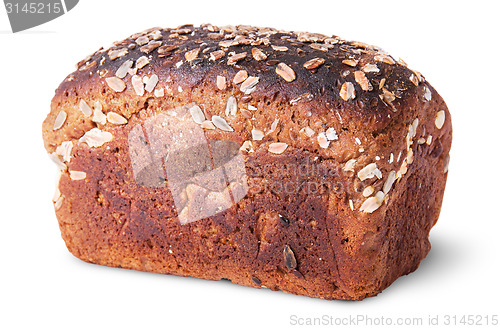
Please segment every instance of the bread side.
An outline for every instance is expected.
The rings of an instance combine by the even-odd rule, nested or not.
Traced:
[[[105,265],[216,280],[227,278],[238,284],[275,289],[320,298],[361,299],[378,293],[400,276],[415,270],[430,248],[428,234],[438,217],[445,184],[449,149],[451,145],[451,123],[449,113],[442,99],[420,74],[373,46],[321,35],[242,26],[220,28],[207,25],[201,27],[183,26],[176,29],[151,29],[118,43],[111,49],[98,51],[78,65],[78,70],[68,76],[58,89],[43,128],[45,146],[63,172],[54,200],[62,234],[70,251],[82,260]],[[157,128],[174,113],[188,113],[186,122],[176,126],[192,132],[200,129],[211,153],[216,150],[215,141],[239,146],[235,170],[228,167],[225,173],[243,169],[245,183],[228,178],[227,190],[211,194],[221,205],[226,200],[234,201],[222,211],[204,217],[181,214],[182,195],[200,193],[196,183],[177,193],[165,163],[141,163],[142,153],[164,155],[152,140],[138,148],[135,141],[151,135],[163,136]],[[197,153],[175,151],[181,164],[171,166],[182,177],[182,161]],[[157,173],[156,178],[140,176],[138,168],[147,173]]]

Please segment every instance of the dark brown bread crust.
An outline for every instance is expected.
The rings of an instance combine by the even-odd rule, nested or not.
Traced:
[[[400,276],[414,271],[430,249],[428,236],[439,215],[446,179],[448,156],[451,145],[451,119],[443,100],[421,75],[372,46],[319,35],[245,27],[219,28],[208,25],[200,27],[185,26],[175,29],[152,29],[122,41],[109,50],[97,52],[79,64],[78,69],[60,85],[52,102],[52,109],[43,126],[45,147],[57,160],[63,172],[54,201],[62,235],[70,251],[82,260],[103,265],[216,280],[226,278],[239,284],[328,299],[360,299],[377,294]],[[172,193],[166,186],[148,187],[138,182],[131,158],[129,140],[132,130],[158,115],[188,104],[199,105],[208,121],[216,115],[222,117],[234,131],[203,129],[207,141],[227,140],[245,146],[249,140],[253,150],[241,151],[250,188],[244,198],[228,209],[204,219],[181,225]],[[128,59],[135,63],[142,55],[148,57],[150,63],[119,80],[107,82]],[[137,95],[130,76],[134,73],[141,77],[156,74],[160,82],[142,96]],[[94,128],[111,133],[113,139],[93,147],[81,137]],[[234,76],[243,69],[248,76],[259,78],[254,90],[245,94]],[[322,174],[302,174],[282,168],[297,168],[302,164],[310,164]],[[234,115],[224,113],[230,95],[237,99],[238,109]],[[289,183],[292,192],[273,189],[273,183]],[[262,140],[251,140],[254,127],[266,133]],[[325,59],[316,69],[303,64],[315,58]],[[270,153],[274,143],[286,143],[284,152]],[[82,100],[95,109],[89,117],[81,109]],[[328,128],[333,128],[338,138],[321,139]],[[104,120],[95,115],[99,103],[108,118]],[[313,193],[303,188],[307,182],[321,187]],[[230,65],[233,54],[247,53],[245,57]],[[395,178],[387,193],[382,192],[389,177]],[[108,113],[116,113],[127,122],[118,122]],[[217,83],[217,76],[227,79],[224,86]],[[379,172],[365,169],[374,162]],[[125,55],[115,58],[121,49],[128,49]],[[60,145],[72,145],[66,153]],[[220,50],[224,50],[224,56],[217,58]]]

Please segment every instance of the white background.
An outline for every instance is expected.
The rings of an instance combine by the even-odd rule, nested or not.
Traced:
[[[226,328],[293,328],[290,316],[311,317],[328,316],[343,317],[364,315],[376,318],[423,317],[425,324],[429,315],[438,315],[442,325],[445,315],[487,315],[500,314],[498,298],[500,216],[498,210],[499,200],[498,139],[500,112],[499,18],[494,1],[412,1],[323,1],[286,2],[256,1],[111,1],[83,0],[69,13],[53,21],[25,32],[11,34],[4,8],[0,7],[0,105],[1,176],[0,277],[0,327],[5,328]],[[378,296],[359,302],[327,301],[237,286],[227,282],[214,282],[109,268],[83,263],[68,252],[60,235],[51,200],[54,189],[55,168],[44,151],[40,126],[47,113],[56,87],[74,68],[75,63],[99,48],[153,26],[172,27],[188,23],[199,24],[207,22],[218,25],[245,24],[338,35],[344,38],[379,45],[396,57],[401,57],[414,69],[421,71],[446,101],[453,117],[454,135],[447,189],[440,219],[431,233],[432,250],[416,272],[400,279]]]

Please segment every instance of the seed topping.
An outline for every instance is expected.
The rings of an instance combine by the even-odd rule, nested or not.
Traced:
[[[144,84],[140,76],[136,75],[133,75],[131,79],[131,81],[133,88],[135,92],[138,96],[143,96],[145,91],[144,88]]]
[[[249,77],[244,81],[240,87],[240,91],[244,93],[245,94],[249,94],[253,92],[256,88],[257,83],[259,82],[259,79],[260,78],[251,76],[252,77]]]
[[[217,88],[220,90],[225,90],[227,86],[226,82],[226,78],[223,76],[217,76],[216,81]]]
[[[69,172],[71,181],[72,180],[82,180],[86,178],[86,173],[81,171],[72,171],[70,170]]]
[[[290,270],[292,270],[296,268],[297,266],[297,262],[294,253],[291,248],[287,245],[285,245],[283,252],[284,262],[286,267]]]
[[[83,113],[85,117],[90,117],[92,114],[92,110],[90,106],[82,99],[81,99],[79,103],[79,110]]]
[[[110,133],[105,131],[102,131],[98,128],[93,128],[85,133],[79,140],[79,142],[88,144],[91,147],[99,147],[103,145],[103,144],[112,140],[114,136]]]
[[[271,143],[268,148],[268,150],[270,153],[277,154],[281,154],[287,149],[288,145],[288,144],[280,142],[275,142],[277,143]]]
[[[67,118],[67,113],[64,111],[60,111],[56,117],[54,122],[53,129],[55,131],[61,128],[65,122]]]
[[[344,82],[342,86],[339,94],[341,98],[345,101],[351,100],[355,98],[356,97],[355,92],[354,85],[350,82]]]
[[[193,105],[189,110],[194,122],[198,124],[202,124],[205,120],[205,116],[203,112],[199,106],[197,105]]]
[[[367,78],[364,72],[362,71],[355,71],[354,74],[356,82],[359,84],[364,91],[369,91],[373,90],[373,87]]]
[[[290,82],[296,79],[295,71],[286,64],[281,62],[281,63],[278,64],[276,68],[276,73],[282,77],[285,81]]]
[[[214,115],[213,117],[212,115],[212,121],[215,126],[216,127],[224,131],[226,131],[231,132],[235,130],[227,123],[225,119],[219,116]]]
[[[436,113],[435,123],[435,126],[439,129],[441,129],[443,127],[445,120],[445,112],[446,111],[442,110]]]
[[[117,77],[109,77],[105,79],[105,80],[109,87],[115,91],[116,92],[121,92],[126,88],[126,84],[122,80]]]
[[[310,70],[314,69],[324,64],[325,60],[325,59],[317,57],[318,58],[314,58],[308,61],[303,64],[303,67]]]
[[[238,84],[244,81],[248,78],[248,72],[245,70],[241,70],[237,72],[233,79],[233,83],[236,84]]]
[[[107,117],[107,121],[113,124],[118,125],[122,125],[127,123],[128,122],[126,118],[115,112],[109,111],[106,116]]]
[[[247,55],[246,51],[241,53],[235,54],[229,57],[227,63],[229,65],[233,65],[237,63],[240,60],[246,57]]]
[[[267,59],[267,55],[261,50],[258,48],[252,48],[252,55],[255,60],[258,61],[266,60]]]
[[[235,97],[234,96],[230,96],[227,101],[225,111],[226,116],[232,115],[236,115],[237,109],[237,101]]]

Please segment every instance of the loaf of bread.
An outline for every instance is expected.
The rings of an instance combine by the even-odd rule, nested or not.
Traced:
[[[62,173],[53,200],[62,235],[70,252],[84,261],[108,266],[213,280],[228,279],[237,284],[320,298],[358,300],[378,294],[400,276],[413,272],[430,250],[429,231],[438,219],[446,181],[452,132],[450,114],[442,98],[421,74],[377,47],[318,34],[244,26],[217,27],[209,24],[198,27],[187,25],[173,29],[153,28],[116,43],[109,49],[101,49],[77,64],[77,68],[58,87],[43,127],[44,146]]]

